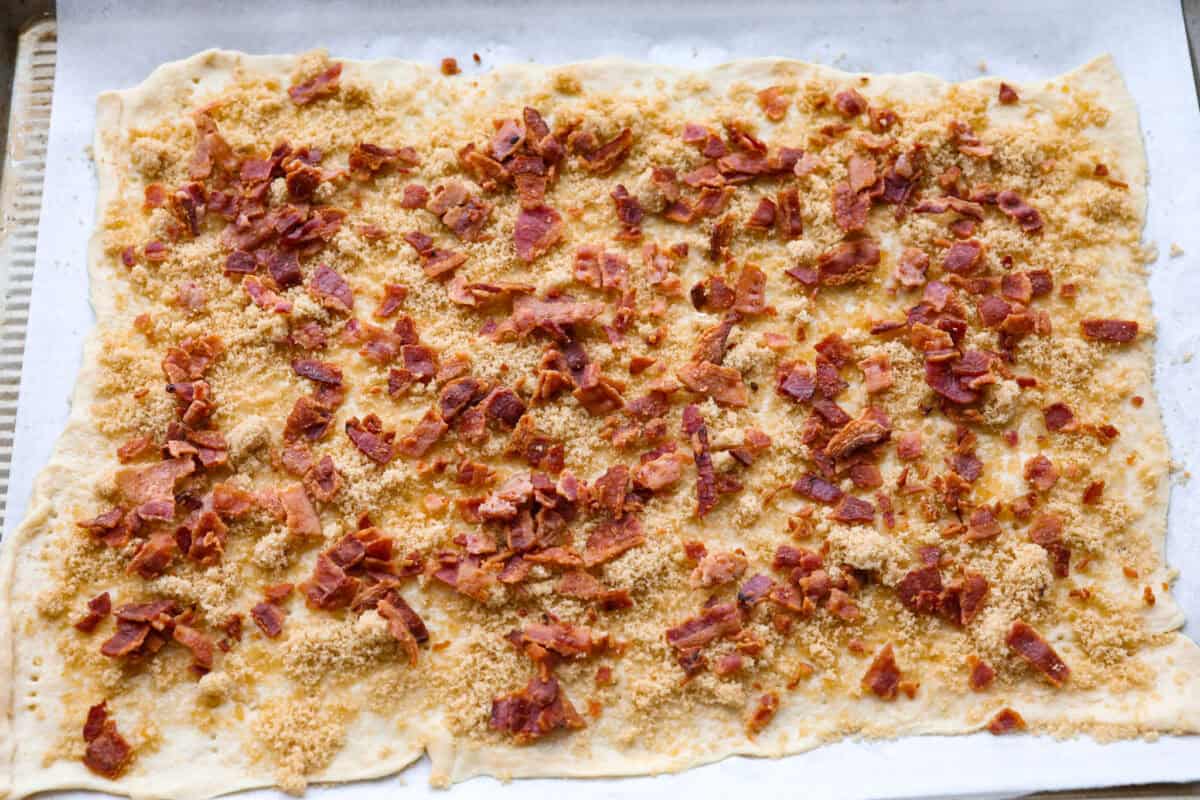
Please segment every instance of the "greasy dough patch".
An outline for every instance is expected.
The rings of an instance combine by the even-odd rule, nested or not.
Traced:
[[[1198,730],[1200,650],[1184,636],[1163,557],[1169,462],[1151,377],[1154,333],[1141,244],[1147,174],[1134,105],[1108,58],[1046,83],[1009,86],[988,78],[954,86],[924,75],[859,76],[782,59],[739,62],[701,72],[612,61],[452,76],[400,61],[332,63],[324,54],[270,58],[212,51],[157,69],[141,87],[100,97],[96,139],[100,224],[90,247],[91,298],[97,313],[65,433],[37,482],[28,518],[2,551],[3,787],[15,796],[64,787],[197,799],[249,787],[363,779],[399,771],[427,750],[438,784],[472,777],[626,775],[682,769],[737,753],[784,756],[840,737],[1029,730],[1110,738]],[[103,607],[79,630],[90,600],[106,592],[122,623]],[[82,735],[89,709],[104,701],[108,721]],[[163,601],[147,623],[127,604]]]

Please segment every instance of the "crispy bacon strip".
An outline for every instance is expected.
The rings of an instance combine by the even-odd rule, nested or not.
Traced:
[[[736,603],[719,603],[703,610],[699,615],[689,618],[680,624],[666,631],[666,640],[674,649],[682,651],[698,648],[718,639],[739,633],[743,627],[743,619]]]

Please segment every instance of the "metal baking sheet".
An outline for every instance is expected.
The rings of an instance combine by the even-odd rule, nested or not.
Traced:
[[[479,4],[445,0],[432,8],[387,3],[260,0],[251,7],[225,0],[199,4],[148,2],[105,3],[68,0],[59,3],[58,60],[41,226],[33,279],[25,362],[20,391],[6,530],[17,523],[28,499],[29,487],[64,423],[84,337],[93,320],[85,293],[85,247],[94,219],[95,185],[86,150],[91,140],[96,92],[136,84],[158,64],[216,46],[255,52],[295,52],[321,46],[344,58],[400,57],[431,62],[454,55],[469,71],[517,61],[559,63],[606,55],[701,67],[740,57],[778,55],[825,63],[852,71],[927,71],[957,81],[988,71],[1026,81],[1054,76],[1103,52],[1113,52],[1139,103],[1151,166],[1150,215],[1145,239],[1161,251],[1150,278],[1159,320],[1157,378],[1175,459],[1180,466],[1172,499],[1169,559],[1185,573],[1176,593],[1192,619],[1200,615],[1200,544],[1191,543],[1187,522],[1200,514],[1200,494],[1186,479],[1200,447],[1191,411],[1200,382],[1188,364],[1200,338],[1194,310],[1200,300],[1200,284],[1189,265],[1199,251],[1200,174],[1190,166],[1200,123],[1181,9],[1175,0],[1142,3],[1011,0],[1002,5],[928,0],[906,3],[860,0],[804,4],[782,2],[655,4],[525,1]],[[807,797],[1009,796],[1045,789],[1200,779],[1200,740],[1194,737],[1116,743],[985,736],[925,737],[883,742],[847,741],[779,762],[736,758],[674,776],[572,782],[569,790],[587,800],[604,797],[657,797],[667,792],[722,797],[749,785],[772,796],[802,789]],[[400,780],[407,794],[430,795],[427,765],[418,765],[399,778],[309,791],[354,800],[393,795]],[[478,778],[454,788],[454,797],[542,796],[563,791],[562,781],[521,781],[509,785]],[[0,452],[4,443],[3,382],[0,378]],[[0,328],[0,376],[7,337]],[[1185,255],[1168,259],[1170,244],[1177,244]],[[471,65],[472,52],[482,55],[482,67]]]

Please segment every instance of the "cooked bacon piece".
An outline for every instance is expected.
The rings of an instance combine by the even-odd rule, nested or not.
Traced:
[[[798,190],[793,187],[779,192],[777,196],[778,208],[778,230],[781,237],[786,241],[800,238],[803,234],[803,225]]]
[[[354,302],[353,292],[349,285],[341,275],[325,265],[319,265],[314,272],[309,284],[309,294],[324,307],[339,313],[349,314],[353,310]]]
[[[1075,429],[1075,416],[1071,409],[1059,401],[1043,409],[1044,422],[1047,430],[1056,432],[1065,430],[1069,431]]]
[[[618,464],[609,468],[593,482],[591,489],[591,500],[598,508],[606,510],[614,517],[622,512],[629,487],[630,472],[627,466]]]
[[[633,479],[636,485],[655,492],[675,484],[682,477],[682,464],[679,457],[673,453],[666,453],[639,465],[633,472]]]
[[[1047,550],[1056,577],[1064,578],[1069,575],[1071,551],[1069,547],[1063,543],[1063,521],[1057,514],[1042,514],[1034,519],[1029,531],[1029,537],[1031,541]]]
[[[72,625],[83,633],[92,633],[98,625],[111,611],[111,600],[108,592],[104,592],[88,601],[86,614]]]
[[[286,421],[283,436],[285,442],[293,443],[303,439],[315,441],[323,437],[331,425],[333,417],[332,410],[311,397],[304,395],[297,399]]]
[[[845,232],[861,231],[865,226],[871,206],[871,196],[865,192],[855,193],[847,182],[840,182],[832,189],[831,200],[835,224]]]
[[[150,625],[144,622],[124,620],[118,620],[115,633],[101,645],[100,651],[102,655],[112,658],[120,658],[134,653],[140,650],[150,633]]]
[[[538,675],[531,678],[527,686],[523,690],[498,697],[493,700],[489,724],[492,729],[510,733],[518,743],[527,744],[560,729],[579,729],[586,725],[561,689],[557,679],[551,675],[548,668],[542,665]]]
[[[879,353],[857,362],[864,375],[865,388],[868,394],[873,394],[884,391],[893,385],[893,375],[889,356],[885,353]]]
[[[769,197],[762,197],[752,214],[746,225],[750,228],[761,231],[768,231],[774,226],[777,215],[777,206]]]
[[[967,276],[978,270],[982,265],[983,246],[980,242],[973,240],[954,242],[944,255],[942,267],[947,272]]]
[[[1015,220],[1026,233],[1034,233],[1041,230],[1043,226],[1043,221],[1039,212],[1028,204],[1014,192],[1006,190],[999,192],[996,196],[996,203],[999,209]]]
[[[360,142],[354,146],[348,158],[348,164],[350,171],[356,178],[365,179],[377,173],[386,166],[393,164],[399,164],[402,168],[414,166],[420,163],[414,149],[410,147],[394,148],[386,148],[373,144]]]
[[[866,690],[871,692],[881,699],[887,701],[896,700],[901,677],[901,673],[895,661],[893,646],[889,643],[879,650],[862,680],[862,687]]]
[[[303,484],[305,488],[313,497],[324,502],[331,502],[341,490],[343,483],[342,478],[330,456],[325,454],[318,462],[305,472],[303,476]]]
[[[1002,531],[991,509],[985,506],[981,506],[973,511],[969,519],[964,539],[968,541],[978,541],[993,538],[1000,535]]]
[[[496,387],[480,402],[487,419],[497,420],[510,429],[515,427],[527,410],[524,402],[510,389],[506,387]]]
[[[1016,711],[1006,707],[998,712],[987,725],[988,731],[994,735],[1002,735],[1026,729],[1026,723],[1022,716]]]
[[[514,230],[513,239],[518,257],[527,262],[531,262],[547,252],[558,242],[562,235],[563,227],[562,216],[552,208],[543,206],[533,209],[524,209],[519,213]]]
[[[200,631],[185,624],[179,623],[173,628],[173,638],[192,652],[193,660],[191,667],[202,674],[212,670],[214,655],[214,645],[211,639]]]
[[[1055,651],[1041,636],[1038,632],[1022,620],[1019,619],[1013,622],[1006,637],[1006,645],[1039,671],[1056,687],[1061,687],[1069,677],[1071,671]]]
[[[1117,343],[1127,343],[1132,341],[1136,338],[1139,328],[1137,321],[1130,321],[1110,319],[1084,319],[1081,323],[1081,327],[1084,337],[1090,340]]]
[[[342,370],[334,364],[313,359],[293,359],[292,364],[293,371],[299,376],[307,378],[316,382],[337,386],[342,384]]]
[[[985,690],[993,683],[995,676],[995,671],[987,662],[974,656],[968,657],[968,665],[970,669],[968,681],[969,686],[973,691],[980,692]]]
[[[967,404],[972,403],[979,399],[979,392],[971,388],[967,380],[963,376],[955,374],[950,366],[944,362],[927,360],[925,382],[940,395],[954,403],[961,404]]]
[[[834,106],[845,118],[855,118],[868,110],[868,103],[855,89],[846,89],[836,93],[834,97]]]
[[[717,498],[716,476],[710,452],[707,426],[697,406],[693,404],[685,407],[682,417],[682,431],[690,440],[697,472],[697,515],[703,517],[716,506]]]
[[[689,650],[701,647],[720,638],[735,635],[743,629],[743,622],[741,614],[735,603],[721,603],[706,608],[697,616],[689,618],[677,626],[666,630],[666,641],[677,650]]]
[[[346,433],[357,449],[369,458],[379,464],[384,465],[388,463],[395,453],[397,446],[392,443],[396,433],[392,431],[385,432],[382,427],[382,422],[377,415],[371,414],[360,420],[356,417],[349,419],[345,424]],[[399,447],[403,453],[405,443],[401,442]]]
[[[744,555],[739,552],[717,551],[705,556],[691,574],[689,581],[693,587],[708,587],[725,584],[737,580],[746,570],[748,563]]]
[[[447,422],[451,422],[462,412],[467,408],[476,404],[481,400],[486,390],[479,380],[469,375],[449,381],[439,392],[438,403],[438,409],[443,419]]]
[[[930,614],[938,610],[943,587],[939,566],[935,563],[923,566],[907,573],[896,588],[897,594],[902,603],[912,612]]]
[[[1009,105],[1017,103],[1019,99],[1019,95],[1013,87],[1007,83],[1001,82],[999,88],[998,97],[1000,104]]]
[[[809,402],[813,397],[816,390],[816,384],[811,370],[805,365],[792,362],[784,362],[777,371],[776,389],[779,394],[789,398],[796,402]]]
[[[749,608],[765,600],[775,586],[775,582],[768,575],[758,574],[748,579],[739,589],[737,595],[737,602],[740,608]]]
[[[832,505],[843,498],[843,491],[835,485],[813,474],[805,474],[792,485],[792,491],[801,496],[813,501]]]
[[[604,416],[618,410],[624,406],[624,401],[619,388],[615,383],[601,374],[598,365],[591,363],[584,368],[578,379],[578,387],[572,394],[588,412],[595,416]]]
[[[835,587],[830,590],[827,607],[830,612],[843,621],[853,623],[862,619],[862,611],[854,600],[844,591]]]
[[[908,461],[919,459],[923,453],[923,445],[922,436],[919,431],[912,431],[901,434],[897,446],[897,454],[900,459]]]
[[[879,262],[880,254],[878,243],[869,237],[864,237],[844,242],[820,255],[817,262],[819,281],[823,286],[839,286],[866,280]]]
[[[307,494],[302,486],[295,483],[277,494],[284,510],[288,530],[290,535],[296,537],[319,537],[322,533],[322,528],[320,520]]]
[[[623,163],[632,148],[633,142],[633,134],[629,128],[625,128],[616,137],[592,151],[584,155],[585,166],[589,171],[599,175],[605,175],[610,173]]]
[[[874,520],[875,508],[872,503],[850,495],[845,495],[838,503],[830,517],[836,521],[851,524],[867,524]]]
[[[630,549],[644,543],[645,537],[639,520],[629,512],[619,518],[606,520],[597,525],[589,534],[585,544],[583,556],[584,564],[589,568],[609,561]]]
[[[159,532],[152,535],[143,543],[134,556],[127,567],[127,572],[135,573],[144,579],[149,580],[163,574],[172,561],[177,550],[177,546],[174,534],[170,532]]]
[[[752,265],[748,265],[740,272],[735,290],[734,311],[744,314],[754,314],[763,312],[766,308],[765,297],[766,275],[759,269]]]
[[[706,395],[713,398],[718,404],[736,408],[746,407],[749,403],[749,393],[738,370],[728,367],[720,366],[707,361],[701,362],[691,361],[680,367],[676,374],[685,387],[694,393]]]
[[[869,410],[858,418],[852,420],[836,432],[829,441],[825,449],[826,455],[837,460],[843,460],[860,449],[873,446],[889,439],[891,434],[890,428],[884,425]]]
[[[522,642],[534,644],[565,657],[589,656],[601,651],[607,646],[608,636],[598,634],[593,630],[585,626],[579,626],[558,622],[553,623],[536,623],[528,625],[519,631],[519,637]]]
[[[338,88],[343,65],[339,61],[324,71],[300,83],[289,87],[288,92],[289,96],[296,105],[305,105],[319,99],[334,94]]]
[[[133,750],[124,738],[119,734],[115,721],[108,717],[106,701],[90,707],[83,730],[83,738],[87,745],[82,761],[90,770],[106,778],[115,779],[121,775],[132,760]]]
[[[775,715],[780,705],[778,694],[774,692],[767,692],[757,698],[746,720],[746,731],[748,736],[752,738],[759,732],[766,728]]]
[[[614,202],[618,219],[623,227],[623,235],[635,239],[641,235],[640,227],[644,217],[644,211],[637,197],[630,194],[624,185],[619,184],[610,195]]]
[[[1059,477],[1059,471],[1051,461],[1042,453],[1024,463],[1024,479],[1040,491],[1047,491],[1055,485]]]
[[[958,622],[964,626],[970,623],[980,612],[990,588],[989,584],[985,577],[978,573],[968,572],[964,576],[961,582],[961,591],[958,596],[958,604],[960,612]]]
[[[169,459],[146,467],[131,467],[118,470],[115,476],[116,486],[123,498],[130,504],[142,519],[171,521],[175,512],[174,490],[178,481],[195,471],[195,462],[189,457]]]
[[[261,602],[252,607],[250,614],[253,620],[268,638],[276,638],[282,633],[284,621],[286,614],[281,608],[272,602]]]
[[[360,584],[359,579],[349,576],[326,553],[318,555],[312,576],[306,581],[299,584],[298,588],[307,597],[307,602],[312,608],[328,610],[347,607],[354,598]]]
[[[409,209],[416,209],[425,207],[429,198],[429,193],[425,186],[418,184],[409,184],[404,187],[402,198],[400,204],[402,208]]]

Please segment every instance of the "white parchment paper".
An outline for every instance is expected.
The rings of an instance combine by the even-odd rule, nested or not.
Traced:
[[[1045,0],[990,2],[847,0],[820,2],[577,2],[572,0],[467,4],[459,0],[439,0],[419,8],[400,3],[297,0],[183,2],[59,0],[59,51],[37,264],[21,391],[6,530],[14,528],[24,514],[32,482],[66,421],[69,395],[80,363],[82,340],[94,320],[87,299],[85,251],[95,218],[95,178],[88,158],[97,92],[136,85],[156,66],[212,46],[266,54],[324,47],[340,57],[395,57],[432,62],[454,55],[467,73],[510,62],[560,63],[607,55],[702,67],[741,57],[782,56],[829,64],[850,71],[929,72],[950,80],[970,79],[985,70],[1020,81],[1053,77],[1105,52],[1113,53],[1138,102],[1151,165],[1150,208],[1145,238],[1162,252],[1150,279],[1159,323],[1157,380],[1175,460],[1181,465],[1172,494],[1168,558],[1184,575],[1175,590],[1196,631],[1200,610],[1200,547],[1195,538],[1200,492],[1183,470],[1200,466],[1200,380],[1190,358],[1200,339],[1200,168],[1200,118],[1178,0],[1056,2]],[[780,761],[736,758],[678,775],[623,780],[525,781],[505,785],[489,779],[475,779],[452,789],[453,799],[546,796],[568,792],[580,799],[677,796],[706,799],[741,794],[827,798],[1010,795],[1033,790],[1200,779],[1200,737],[1101,745],[1089,740],[1058,741],[1040,737],[922,737],[886,742],[844,742]],[[310,791],[310,795],[348,800],[431,794],[424,762],[399,778]],[[1180,244],[1186,255],[1168,258],[1170,243]]]

